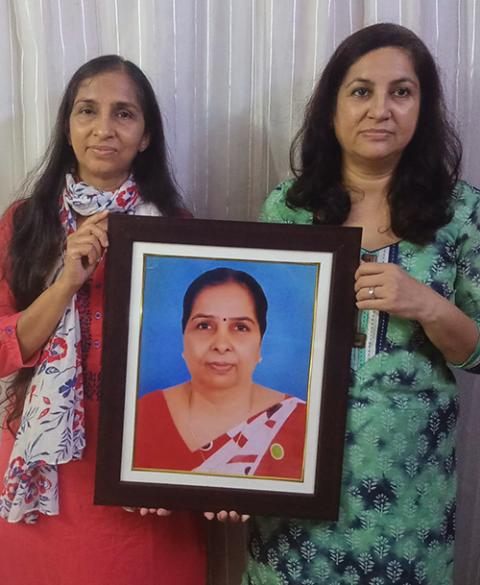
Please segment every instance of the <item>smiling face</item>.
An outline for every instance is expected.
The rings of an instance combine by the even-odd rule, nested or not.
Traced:
[[[228,282],[223,284],[209,286],[201,290],[193,303],[192,310],[184,331],[184,358],[191,375],[193,385],[198,384],[204,388],[219,389],[245,385],[247,389],[251,385],[253,372],[260,359],[261,335],[256,315],[254,302],[250,292],[247,288],[235,282]]]
[[[396,166],[404,150],[414,135],[419,115],[421,100],[420,84],[408,53],[400,48],[385,47],[367,53],[352,65],[347,72],[339,88],[334,119],[335,134],[341,147],[344,164],[371,162],[375,161],[390,162],[392,166]]]
[[[69,120],[69,139],[77,160],[77,172],[81,180],[100,189],[113,190],[120,186],[130,174],[132,163],[138,152],[145,150],[150,142],[145,131],[144,116],[138,99],[135,85],[128,75],[122,71],[111,71],[88,78],[81,83],[76,94]]]

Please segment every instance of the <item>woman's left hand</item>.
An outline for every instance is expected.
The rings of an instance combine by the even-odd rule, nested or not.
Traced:
[[[359,310],[380,310],[407,319],[421,321],[428,319],[428,313],[433,309],[433,305],[439,300],[444,300],[435,291],[410,276],[400,267],[391,263],[383,263],[365,262],[360,265],[355,275],[356,306]]]
[[[146,516],[150,514],[159,516],[164,517],[169,516],[172,512],[169,510],[162,508],[140,508],[130,507],[124,506],[123,508],[125,511],[134,513],[138,511],[141,516]]]
[[[235,511],[221,511],[217,513],[209,512],[204,512],[204,517],[208,520],[212,520],[216,518],[218,521],[223,522],[229,521],[235,523],[241,522],[243,523],[247,521],[250,517],[249,515],[241,514]]]
[[[395,264],[366,262],[361,264],[355,275],[356,304],[358,309],[383,311],[402,318],[419,322],[428,338],[442,353],[447,361],[454,364],[462,364],[473,353],[479,338],[479,330],[476,322],[465,314],[451,302],[427,286],[411,277],[402,269]]]
[[[221,511],[216,514],[212,512],[205,512],[204,517],[208,520],[212,520],[216,518],[219,521],[224,522],[229,521],[235,523],[241,522],[244,523],[249,519],[250,515],[241,515],[235,511]],[[165,517],[170,515],[173,511],[162,508],[146,508],[122,507],[125,511],[134,513],[138,511],[141,516],[154,515]]]

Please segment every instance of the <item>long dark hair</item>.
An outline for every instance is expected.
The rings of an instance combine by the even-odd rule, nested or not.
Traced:
[[[186,290],[183,301],[182,330],[184,332],[192,311],[195,300],[202,290],[230,282],[234,282],[247,289],[251,296],[255,307],[255,312],[259,326],[261,338],[264,334],[267,326],[267,315],[268,303],[264,291],[256,279],[246,272],[223,267],[221,267],[204,272],[193,281]]]
[[[83,65],[75,72],[67,86],[60,104],[55,126],[48,148],[35,176],[25,187],[27,194],[13,212],[13,232],[8,255],[8,267],[3,267],[4,277],[8,276],[9,283],[19,311],[25,309],[39,296],[46,286],[46,281],[60,255],[65,235],[59,219],[59,197],[64,187],[66,174],[76,168],[76,158],[68,140],[69,120],[79,86],[86,79],[112,71],[122,71],[130,78],[135,87],[149,137],[148,147],[142,152],[137,153],[131,168],[144,201],[153,203],[165,215],[178,215],[184,208],[170,170],[161,115],[154,91],[148,79],[135,64],[116,55],[108,55],[95,58]],[[11,403],[9,422],[20,415],[26,386],[32,375],[32,368],[25,368],[19,371],[7,392],[7,398]]]
[[[448,121],[440,79],[434,59],[425,44],[409,29],[396,24],[382,23],[364,28],[351,35],[340,44],[326,66],[307,107],[304,123],[295,138],[290,151],[290,164],[296,178],[286,197],[289,207],[305,208],[313,212],[315,223],[339,225],[345,222],[350,211],[350,196],[342,181],[342,153],[333,128],[333,121],[339,88],[349,68],[366,53],[384,47],[399,47],[408,53],[420,83],[421,97],[419,117],[415,133],[403,153],[390,182],[388,199],[391,215],[391,228],[398,237],[422,245],[432,241],[437,230],[450,221],[452,192],[458,177],[462,152],[460,142],[454,129]],[[295,164],[299,152],[300,165]]]

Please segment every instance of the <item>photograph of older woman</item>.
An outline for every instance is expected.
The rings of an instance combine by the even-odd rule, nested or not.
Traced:
[[[255,368],[261,360],[262,341],[267,325],[267,299],[259,283],[246,272],[223,267],[204,272],[189,285],[183,300],[183,357],[192,379],[166,389],[150,392],[137,401],[134,468],[193,471],[207,473],[270,477],[297,480],[302,478],[306,409],[305,401],[259,384],[253,380]]]

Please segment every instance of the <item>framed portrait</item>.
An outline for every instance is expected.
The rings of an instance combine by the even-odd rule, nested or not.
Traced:
[[[359,262],[361,229],[114,215],[109,218],[109,247],[107,259],[101,406],[95,493],[96,504],[191,509],[206,511],[235,510],[240,513],[300,517],[336,520],[338,513],[351,352],[355,330],[354,274]]]

